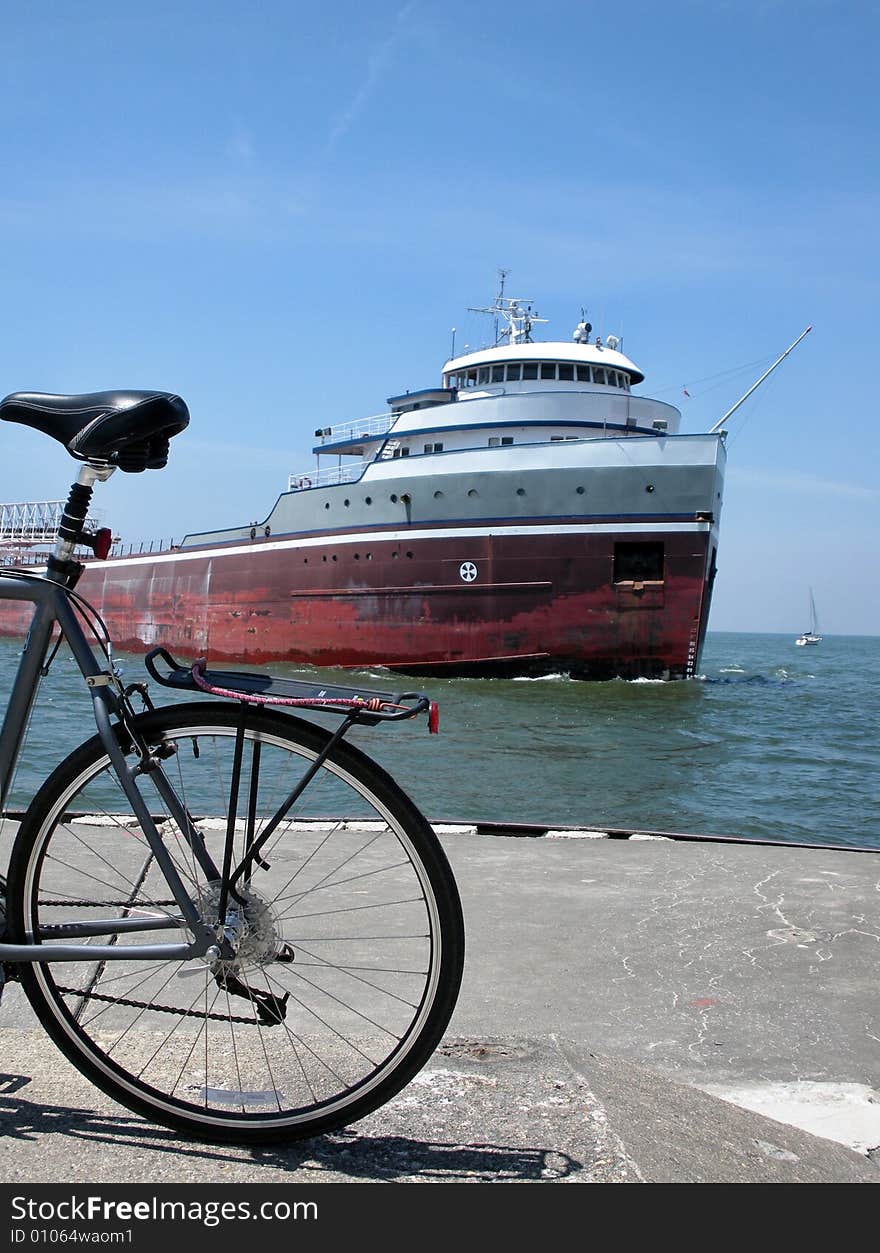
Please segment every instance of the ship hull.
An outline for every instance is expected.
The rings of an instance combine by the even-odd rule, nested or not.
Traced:
[[[711,520],[697,521],[690,519],[565,519],[433,526],[273,537],[88,563],[77,590],[101,612],[117,648],[139,653],[160,643],[183,656],[257,665],[277,661],[349,668],[382,666],[410,674],[506,676],[563,672],[581,679],[690,677],[696,669],[707,622],[714,570],[715,536]],[[0,633],[18,634],[27,626],[23,607],[8,603],[0,620]]]

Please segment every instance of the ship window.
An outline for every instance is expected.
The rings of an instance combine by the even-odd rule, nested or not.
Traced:
[[[499,437],[490,437],[488,441],[488,447],[499,447],[501,442]]]
[[[489,371],[488,367],[481,367],[478,372],[478,376],[477,380],[480,385],[487,383],[489,380]]]
[[[443,442],[436,442],[434,443],[428,443],[424,445],[424,453],[428,454],[442,452],[443,450]]]
[[[477,377],[477,373],[474,369],[468,372],[466,378],[466,384],[468,387],[472,387],[476,385]]]
[[[560,381],[573,381],[574,377],[574,369],[573,365],[567,364],[560,364],[558,370],[558,376]]]
[[[556,379],[556,363],[541,363],[540,370],[540,375],[541,379]]]
[[[507,367],[507,381],[519,381],[521,376],[521,363],[509,364]]]
[[[505,375],[505,369],[504,365],[496,365],[492,367],[491,378],[491,382],[503,382]]]
[[[664,544],[660,542],[621,542],[614,545],[613,572],[613,579],[615,583],[635,581],[662,581],[664,576],[663,572],[664,562]]]
[[[581,382],[591,382],[590,367],[588,366],[579,366],[577,368],[577,380]]]
[[[515,442],[513,437],[501,437],[501,442],[502,446],[511,445]]]
[[[593,379],[594,383],[605,385],[606,379],[605,369],[601,367],[593,367]]]
[[[523,374],[522,376],[524,380],[531,379],[537,379],[538,375],[538,367],[537,363],[525,363],[523,366]]]

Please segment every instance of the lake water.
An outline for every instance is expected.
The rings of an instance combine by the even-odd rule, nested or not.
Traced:
[[[536,680],[390,679],[387,673],[320,671],[325,681],[424,690],[440,704],[441,735],[429,736],[424,722],[358,731],[356,740],[392,773],[431,819],[591,826],[880,847],[880,637],[825,637],[818,647],[796,648],[793,636],[709,632],[698,678],[686,682],[620,681],[581,684],[560,676]],[[9,806],[22,808],[50,767],[94,729],[82,679],[63,649],[44,684]],[[8,691],[21,644],[0,639],[0,693]],[[142,661],[122,656],[126,682],[142,678]],[[305,668],[274,666],[276,672],[303,677],[317,672]],[[173,694],[159,689],[156,703],[168,703]]]

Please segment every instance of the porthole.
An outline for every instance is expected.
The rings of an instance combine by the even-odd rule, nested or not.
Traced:
[[[406,556],[409,560],[413,558],[413,552],[411,551],[407,551]]]
[[[366,496],[365,499],[365,504],[368,505],[368,506],[372,504],[372,499],[370,496]]]
[[[348,499],[344,499],[344,507],[350,507],[350,500]]]
[[[353,555],[354,560],[356,561],[360,560],[360,554],[356,552]]]
[[[330,505],[329,501],[328,501],[324,503],[324,507],[326,511],[330,509]]]
[[[337,555],[335,554],[333,554],[331,559],[332,559],[333,563],[337,561]]]
[[[521,497],[526,495],[525,491],[526,490],[521,487],[517,489],[516,490],[516,494]]]
[[[647,493],[653,493],[655,489],[653,484],[648,484],[645,489]]]
[[[444,494],[442,490],[437,489],[433,494],[434,498],[438,500],[443,498]]]
[[[576,493],[580,495],[584,495],[585,489],[582,485],[579,485],[576,489]]]
[[[479,494],[476,489],[470,489],[468,492],[468,497],[473,498],[477,497]]]
[[[391,503],[397,503],[399,497],[395,494],[391,494],[390,499]]]

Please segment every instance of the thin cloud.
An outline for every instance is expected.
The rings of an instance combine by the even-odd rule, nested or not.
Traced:
[[[830,496],[869,501],[880,499],[880,490],[856,484],[824,479],[807,473],[782,473],[734,467],[728,470],[728,478],[735,481],[759,486],[763,488],[770,487],[786,491],[805,492],[814,495]]]
[[[327,152],[331,153],[360,117],[379,84],[387,75],[396,53],[407,33],[405,25],[411,13],[418,7],[414,0],[410,0],[396,14],[392,31],[373,49],[368,58],[368,69],[366,77],[349,104],[336,118],[328,137]]]
[[[227,153],[231,158],[242,161],[251,161],[254,156],[254,148],[253,135],[239,118],[235,123],[227,145]]]

